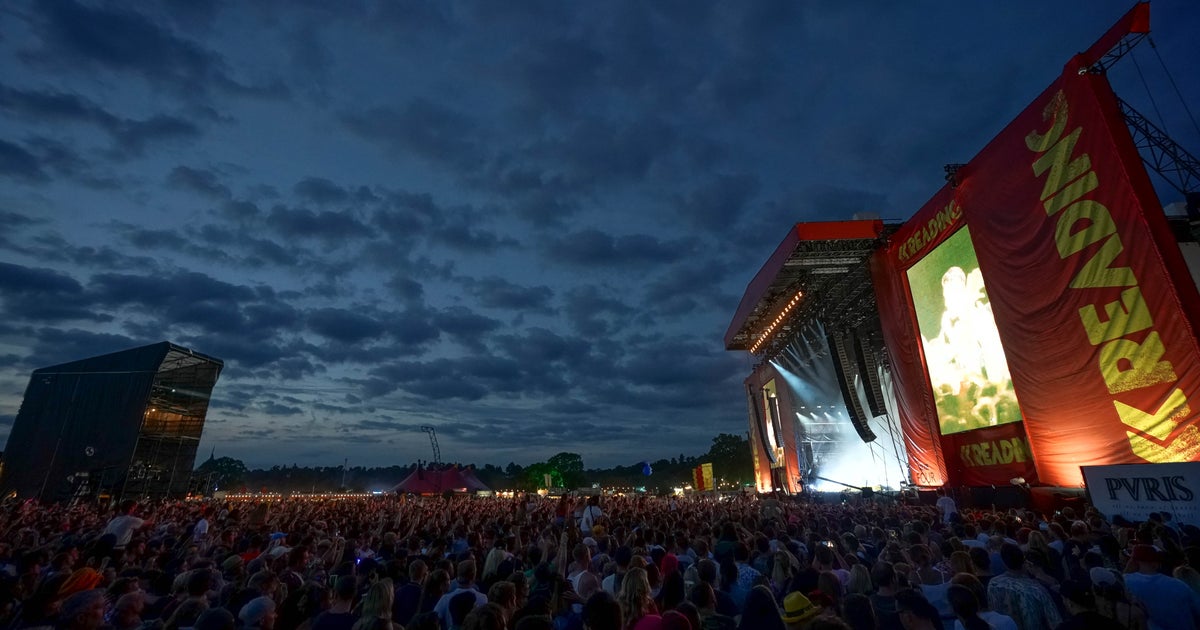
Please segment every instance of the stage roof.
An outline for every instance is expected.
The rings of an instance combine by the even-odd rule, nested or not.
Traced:
[[[724,338],[726,350],[744,350],[759,354],[770,354],[779,340],[786,339],[795,322],[815,318],[823,319],[829,324],[853,326],[872,315],[865,306],[874,307],[874,296],[867,263],[869,257],[899,225],[887,224],[880,220],[856,220],[852,221],[800,223],[795,225],[749,284]],[[769,335],[774,338],[758,342],[777,320]]]

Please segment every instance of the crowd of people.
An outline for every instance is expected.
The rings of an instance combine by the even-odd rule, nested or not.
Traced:
[[[395,496],[348,500],[219,501],[57,505],[13,501],[0,506],[0,624],[11,630],[571,630],[994,629],[1113,628],[1186,629],[1200,624],[1200,530],[1158,514],[1141,524],[1107,520],[1093,510],[1038,514],[1030,510],[961,510],[949,499],[935,506],[907,505],[880,498],[816,503],[782,497],[736,496],[501,498]]]

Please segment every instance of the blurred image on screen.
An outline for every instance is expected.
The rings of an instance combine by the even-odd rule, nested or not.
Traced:
[[[964,227],[940,244],[906,271],[917,316],[928,372],[936,403],[941,434],[949,434],[1018,421],[1021,417],[1009,370],[968,228]]]

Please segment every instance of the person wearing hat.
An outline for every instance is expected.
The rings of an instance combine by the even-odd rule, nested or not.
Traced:
[[[797,591],[790,593],[784,597],[782,619],[790,630],[800,630],[819,613],[819,609],[804,594]]]
[[[1128,569],[1134,569],[1125,576],[1126,590],[1145,605],[1152,628],[1165,630],[1190,629],[1200,627],[1200,597],[1182,581],[1160,572],[1163,553],[1152,545],[1140,544],[1133,547]]]

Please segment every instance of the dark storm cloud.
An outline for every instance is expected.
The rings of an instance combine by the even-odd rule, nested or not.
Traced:
[[[545,250],[546,256],[554,262],[590,267],[597,266],[623,267],[672,262],[688,254],[693,247],[683,240],[664,241],[650,235],[642,234],[615,236],[596,229],[589,229],[546,239]]]
[[[45,218],[35,218],[20,213],[4,210],[0,210],[0,228],[7,232],[33,225],[41,225],[48,222]]]
[[[86,162],[74,149],[63,143],[41,136],[32,136],[21,142],[10,142],[0,138],[0,177],[8,177],[28,183],[47,184],[56,176],[76,182],[90,188],[100,190],[112,190],[120,188],[120,183],[111,176],[98,174],[96,165]]]
[[[439,337],[439,329],[435,322],[435,314],[427,309],[415,307],[410,307],[401,312],[389,314],[388,329],[393,338],[403,346],[411,350],[435,340]]]
[[[122,231],[131,244],[143,250],[147,249],[162,248],[174,251],[178,251],[188,248],[192,245],[191,241],[175,230],[161,229],[145,229],[130,225],[113,226],[118,231]]]
[[[39,182],[47,180],[48,176],[44,170],[40,159],[24,147],[17,144],[0,139],[0,175],[30,182]]]
[[[179,37],[166,27],[135,11],[112,8],[86,6],[70,0],[51,0],[32,4],[39,14],[31,20],[42,41],[42,48],[24,51],[23,58],[39,66],[67,70],[103,68],[140,76],[152,84],[186,93],[215,89],[237,94],[277,96],[284,92],[280,85],[258,86],[247,85],[233,78],[222,56],[192,41]]]
[[[586,95],[600,78],[599,74],[604,66],[605,56],[589,39],[552,36],[546,39],[532,38],[515,47],[509,61],[502,66],[513,74],[513,83],[518,86],[531,106],[566,113]]]
[[[302,415],[305,411],[298,407],[286,405],[271,401],[261,404],[260,408],[265,414],[276,416],[289,416]]]
[[[523,335],[505,335],[498,338],[497,345],[510,357],[526,366],[542,366],[548,363],[582,360],[590,352],[590,344],[582,339],[561,336],[547,329],[534,327],[528,330]]]
[[[484,146],[480,128],[473,119],[452,107],[423,98],[414,98],[401,107],[374,107],[361,112],[344,114],[341,118],[348,129],[368,141],[378,143],[391,150],[417,156],[438,164],[468,169],[481,167],[483,163]]]
[[[479,400],[485,397],[489,391],[487,387],[473,379],[459,366],[457,361],[446,359],[425,362],[395,362],[374,368],[370,372],[372,378],[364,383],[364,393],[370,398],[390,393],[400,389],[419,397],[432,400],[444,399]]]
[[[141,120],[122,118],[106,110],[96,103],[78,94],[62,92],[21,89],[0,84],[0,108],[11,115],[47,125],[59,125],[65,123],[79,123],[92,125],[108,133],[114,144],[113,156],[130,157],[142,155],[147,145],[154,142],[195,138],[200,135],[200,127],[184,117],[160,114]]]
[[[496,275],[467,281],[467,287],[480,301],[483,306],[520,311],[543,312],[551,311],[551,300],[554,294],[553,290],[547,286],[521,286]]]
[[[380,321],[372,317],[357,312],[344,309],[328,308],[322,308],[309,313],[306,322],[310,330],[328,338],[347,343],[355,343],[370,339],[380,338],[387,327]]]
[[[596,118],[585,119],[577,123],[562,136],[534,148],[529,152],[529,156],[561,164],[575,181],[592,187],[607,183],[637,183],[644,180],[653,166],[673,153],[676,147],[677,133],[668,122],[652,115],[628,120]]]
[[[29,139],[26,146],[38,155],[43,167],[61,178],[73,181],[95,190],[119,190],[123,188],[122,183],[114,176],[104,171],[108,164],[102,160],[89,161],[85,159],[71,146],[47,137],[36,136]]]
[[[660,276],[645,284],[643,305],[663,315],[686,315],[701,305],[707,308],[729,309],[736,306],[736,298],[723,290],[722,286],[730,276],[732,267],[724,260],[714,255],[676,264]]]
[[[807,190],[803,196],[810,205],[810,211],[821,216],[837,217],[848,220],[858,213],[880,213],[886,209],[886,195],[863,190],[849,189],[825,185],[817,185]]]
[[[57,322],[73,320],[112,321],[112,316],[96,312],[89,307],[82,285],[71,276],[51,269],[35,268],[0,262],[0,300],[4,304],[4,316],[12,321]]]
[[[276,205],[266,217],[267,224],[286,237],[295,238],[314,238],[327,241],[368,236],[372,231],[349,211],[314,211],[301,208],[290,208]]]
[[[228,200],[232,198],[232,193],[228,186],[222,183],[217,173],[208,169],[200,169],[184,166],[177,166],[168,174],[167,181],[170,185],[179,189],[189,191],[214,200]]]
[[[585,286],[573,288],[566,293],[564,311],[571,326],[578,333],[589,337],[604,336],[621,327],[621,323],[625,321],[636,312],[635,308],[615,297],[614,292],[605,290],[595,285],[585,285]]]
[[[157,261],[146,256],[131,256],[108,245],[97,247],[78,245],[53,232],[42,232],[21,241],[8,244],[8,248],[44,262],[64,262],[95,270],[154,270],[158,268]]]
[[[397,273],[386,282],[386,286],[397,296],[406,301],[416,301],[421,299],[424,294],[424,288],[421,282],[403,273]]]
[[[137,339],[122,335],[107,333],[99,333],[73,328],[54,328],[42,327],[35,330],[33,342],[27,361],[37,366],[47,366],[97,355],[105,354],[157,342],[164,339]]]
[[[255,299],[256,295],[252,288],[218,280],[206,274],[192,271],[179,271],[169,275],[99,274],[93,277],[89,288],[95,292],[98,303],[108,305],[120,305],[139,304],[147,306],[167,306],[177,303],[182,304],[211,302],[231,304]]]
[[[394,243],[412,246],[420,237],[427,237],[430,241],[450,248],[456,251],[470,253],[491,253],[503,248],[510,248],[518,245],[517,241],[510,237],[502,236],[488,228],[485,211],[466,204],[448,206],[440,204],[428,193],[420,194],[405,191],[389,191],[372,213],[371,224]],[[389,258],[395,253],[384,250]]]
[[[296,184],[293,191],[299,196],[310,202],[323,205],[344,203],[350,199],[350,195],[347,190],[327,179],[316,177],[307,177]]]
[[[482,350],[484,346],[483,342],[488,334],[500,328],[501,322],[495,319],[481,315],[463,307],[457,306],[442,310],[436,317],[437,326],[450,337],[469,348],[477,350]]]
[[[678,200],[677,204],[678,211],[683,219],[697,226],[717,233],[725,231],[737,225],[742,219],[748,203],[753,199],[759,188],[758,178],[749,174],[718,175],[707,178],[697,188]]]
[[[691,339],[675,338],[655,341],[632,348],[627,357],[619,366],[622,379],[629,383],[659,387],[676,387],[692,391],[692,384],[702,382],[715,386],[735,378],[738,358],[721,350],[718,346]]]
[[[251,267],[275,266],[284,267],[303,267],[303,262],[310,257],[305,250],[292,244],[286,246],[269,238],[259,237],[244,230],[217,224],[208,224],[201,227],[195,232],[196,238],[219,251],[223,248],[246,252],[240,262]]]

